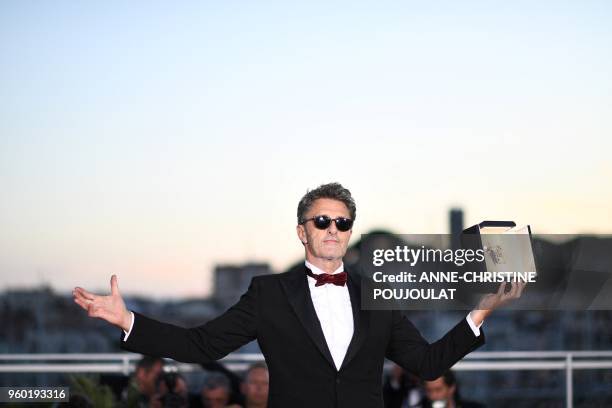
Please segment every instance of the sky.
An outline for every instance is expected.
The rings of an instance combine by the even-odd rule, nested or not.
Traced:
[[[213,267],[220,263],[269,262],[277,272],[304,257],[295,233],[297,203],[306,190],[336,180],[350,189],[359,205],[352,239],[377,227],[400,233],[447,233],[449,208],[463,207],[466,226],[488,219],[507,219],[532,226],[534,233],[612,233],[612,165],[609,159],[612,146],[612,3],[604,1],[430,2],[144,2],[4,1],[0,9],[0,290],[44,284],[65,292],[77,285],[102,292],[108,291],[110,275],[117,274],[122,292],[159,297],[207,296],[210,292]]]

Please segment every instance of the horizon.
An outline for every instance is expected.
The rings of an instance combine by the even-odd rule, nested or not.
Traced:
[[[303,257],[280,268],[276,268],[265,260],[246,260],[240,263],[220,263],[213,265],[212,269],[204,273],[208,282],[208,291],[200,293],[195,292],[191,293],[174,293],[169,295],[165,292],[143,292],[133,289],[126,291],[121,290],[123,296],[129,298],[145,298],[154,301],[187,301],[199,299],[204,300],[211,300],[215,294],[213,290],[214,282],[214,270],[216,267],[231,266],[236,266],[240,267],[250,264],[263,264],[270,267],[271,274],[277,274],[287,272],[291,267],[303,261]],[[33,290],[35,291],[49,289],[55,294],[72,298],[72,291],[74,287],[63,288],[54,286],[50,281],[40,281],[33,284],[21,286],[15,286],[3,285],[0,289],[0,295],[9,292],[23,292]],[[593,237],[600,239],[612,239],[612,234],[532,234],[533,240],[542,239],[556,245],[564,244],[578,238]],[[368,232],[360,235],[357,242],[352,238],[349,244],[348,250],[355,249],[364,235],[385,233],[399,236],[404,235],[395,233],[391,231],[378,228],[374,228]],[[109,288],[102,286],[85,289],[97,294],[105,294],[110,292]],[[441,235],[439,234],[408,234],[417,236],[430,235]]]

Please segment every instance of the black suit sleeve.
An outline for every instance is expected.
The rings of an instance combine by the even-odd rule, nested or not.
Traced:
[[[251,282],[247,292],[243,294],[238,302],[220,316],[200,326],[192,328],[184,328],[152,319],[138,313],[134,312],[135,318],[133,326],[127,341],[123,341],[125,335],[122,330],[121,339],[121,348],[125,350],[153,356],[167,357],[181,362],[202,363],[220,359],[245,344],[256,338],[258,323],[258,281],[255,277]]]
[[[433,343],[429,344],[410,321],[398,311],[393,311],[391,333],[385,356],[411,372],[425,380],[434,380],[442,375],[446,370],[451,368],[454,364],[470,352],[481,346],[485,341],[483,328],[477,338],[464,317],[461,321],[440,339]]]

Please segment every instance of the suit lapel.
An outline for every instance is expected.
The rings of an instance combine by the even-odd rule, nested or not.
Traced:
[[[280,280],[289,302],[301,323],[318,349],[335,370],[336,368],[322,331],[321,326],[315,311],[307,281],[305,265],[302,264],[301,267],[297,267],[286,275]]]
[[[361,309],[361,286],[359,281],[360,277],[356,273],[352,273],[347,270],[348,274],[348,279],[347,284],[351,301],[354,323],[354,328],[353,335],[340,369],[341,370],[351,361],[363,344],[367,334],[369,319],[368,320],[369,314],[365,311]]]

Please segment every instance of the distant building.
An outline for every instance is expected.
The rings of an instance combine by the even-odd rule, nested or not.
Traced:
[[[253,277],[260,275],[273,273],[268,263],[248,263],[243,265],[219,265],[214,268],[214,289],[213,298],[220,304],[226,306],[232,305],[238,301],[241,295],[246,292]]]
[[[452,208],[449,213],[449,219],[451,239],[451,248],[455,249],[460,247],[460,235],[464,228],[463,219],[463,210],[459,208]]]

